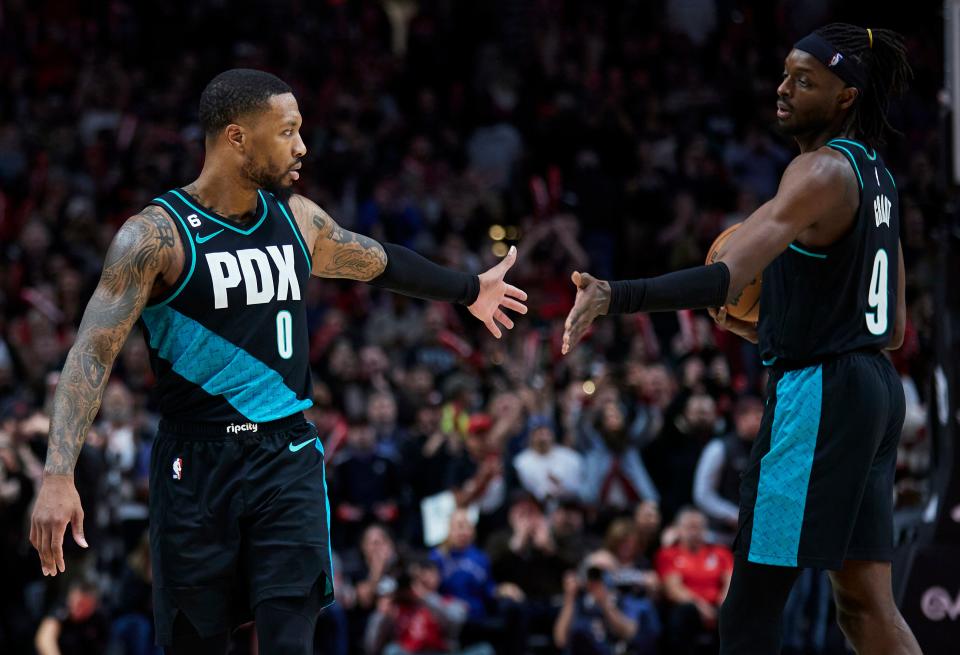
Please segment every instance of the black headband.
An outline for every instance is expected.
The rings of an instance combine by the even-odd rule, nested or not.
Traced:
[[[815,33],[811,33],[794,44],[794,49],[801,50],[813,56],[848,85],[864,91],[867,83],[868,73],[865,67],[842,53],[825,39]]]

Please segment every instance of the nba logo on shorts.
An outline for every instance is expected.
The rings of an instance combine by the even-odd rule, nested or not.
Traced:
[[[178,457],[173,461],[172,468],[172,475],[173,479],[178,480],[182,480],[182,458]]]

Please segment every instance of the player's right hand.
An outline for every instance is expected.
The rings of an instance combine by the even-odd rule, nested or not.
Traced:
[[[747,321],[728,315],[726,307],[718,308],[708,308],[708,312],[715,321],[719,327],[729,331],[752,343],[757,344],[758,340],[757,324],[753,322]]]
[[[575,271],[572,275],[572,280],[577,289],[574,306],[569,313],[565,322],[562,346],[562,354],[566,355],[578,343],[597,316],[606,314],[609,308],[611,293],[609,282],[595,278],[589,274]]]
[[[45,474],[38,495],[31,519],[30,542],[39,553],[43,574],[53,576],[65,570],[63,551],[63,541],[67,523],[71,523],[73,537],[77,544],[85,548],[89,547],[83,535],[83,509],[72,475]]]

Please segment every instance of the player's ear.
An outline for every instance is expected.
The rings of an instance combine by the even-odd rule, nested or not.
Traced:
[[[839,108],[842,110],[850,109],[856,101],[859,95],[859,90],[854,87],[844,87],[841,91],[838,97]]]
[[[237,124],[231,123],[224,129],[224,133],[229,144],[235,148],[242,151],[246,143],[246,136],[244,128]]]

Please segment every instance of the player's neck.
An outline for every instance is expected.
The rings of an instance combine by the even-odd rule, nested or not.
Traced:
[[[812,152],[824,146],[830,140],[836,138],[853,138],[848,129],[844,129],[844,125],[841,121],[840,123],[833,123],[821,130],[798,136],[795,139],[800,148],[801,153]]]
[[[258,201],[257,188],[250,181],[222,168],[209,160],[205,163],[198,179],[183,188],[200,204],[237,223],[243,223],[253,220]]]

